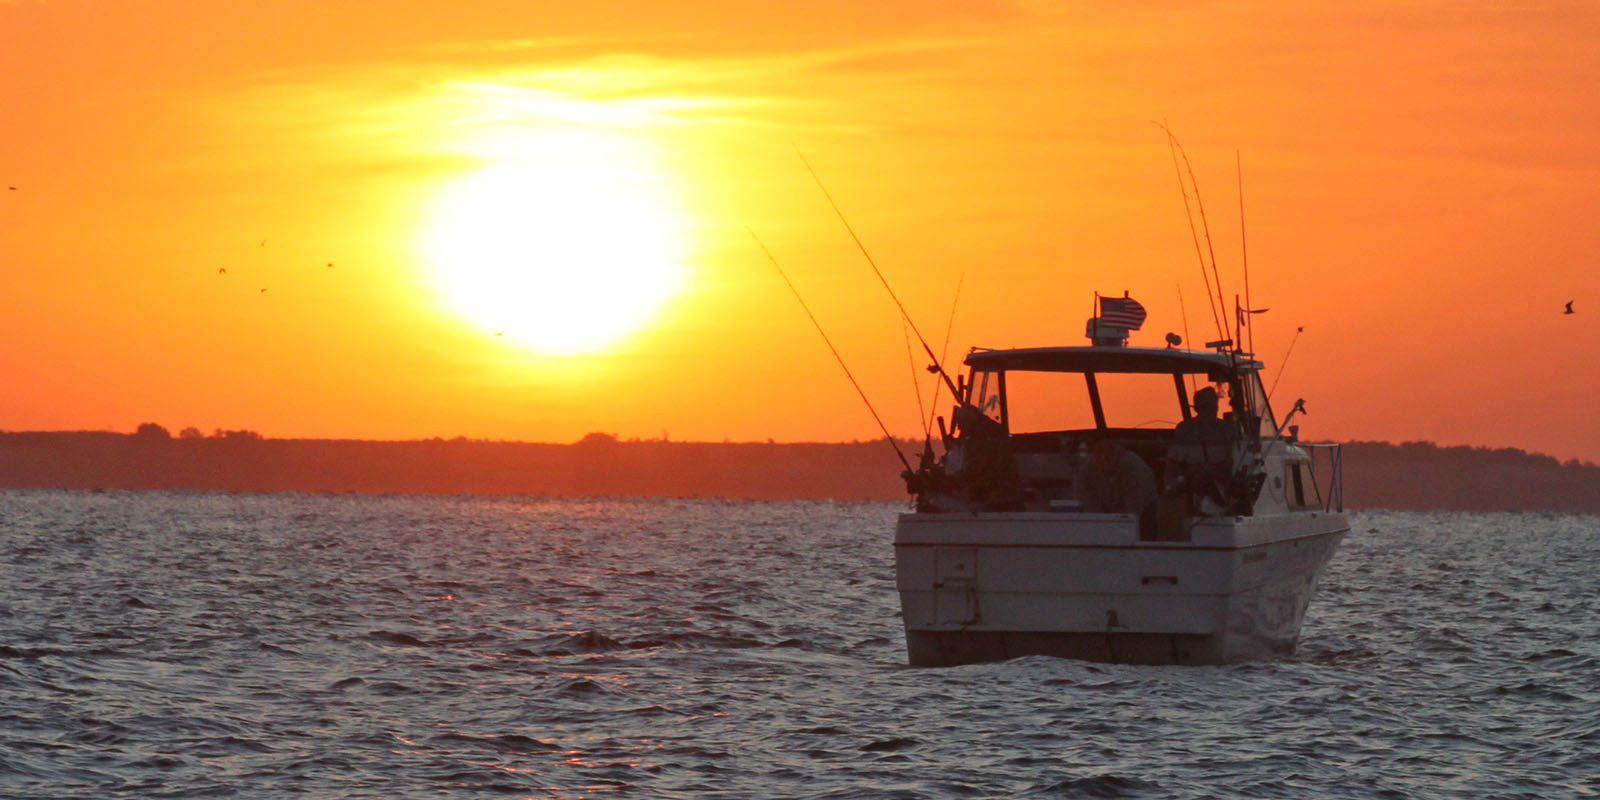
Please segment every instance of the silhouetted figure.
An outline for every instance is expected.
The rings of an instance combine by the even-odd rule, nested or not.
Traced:
[[[1236,425],[1217,417],[1219,399],[1216,390],[1205,386],[1195,393],[1193,405],[1194,416],[1176,425],[1168,451],[1163,483],[1168,493],[1187,493],[1209,498],[1226,507],[1227,487],[1231,473],[1234,445],[1238,438]]]
[[[1020,478],[1009,438],[1003,426],[972,405],[964,405],[955,410],[953,417],[960,431],[958,465],[952,472],[965,489],[968,502],[977,509],[1000,511],[1022,509],[1022,490]]]
[[[1075,492],[1085,512],[1130,514],[1140,519],[1141,531],[1152,528],[1155,521],[1157,491],[1154,471],[1137,455],[1112,440],[1099,440],[1092,445],[1090,458],[1078,467],[1074,479]]]
[[[1572,306],[1574,301],[1568,301],[1565,305],[1565,310],[1563,314],[1570,315],[1575,313]]]

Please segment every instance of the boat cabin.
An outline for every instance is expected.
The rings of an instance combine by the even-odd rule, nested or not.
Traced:
[[[1154,477],[1161,519],[1202,515],[1239,515],[1323,507],[1307,452],[1284,440],[1260,380],[1261,363],[1244,353],[1220,347],[1214,352],[1172,348],[1129,347],[1097,340],[1096,345],[1010,349],[975,349],[964,359],[968,371],[956,384],[961,396],[950,427],[944,429],[945,457],[907,477],[919,511],[933,513],[960,511],[1085,512],[1083,483],[1096,451],[1107,450],[1109,442],[1139,458]],[[1214,438],[1222,430],[1228,444],[1209,454],[1207,485],[1182,485],[1184,471],[1170,461],[1180,423],[1198,416],[1191,398],[1208,386],[1219,400],[1214,422],[1207,425]],[[1141,528],[1154,529],[1156,519],[1144,519]]]

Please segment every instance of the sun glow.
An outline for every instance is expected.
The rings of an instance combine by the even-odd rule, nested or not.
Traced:
[[[610,133],[557,129],[530,136],[522,128],[513,147],[494,146],[491,164],[456,180],[435,196],[420,247],[444,306],[484,330],[545,354],[566,355],[606,350],[647,325],[682,286],[686,250],[683,220],[667,177],[640,143]]]

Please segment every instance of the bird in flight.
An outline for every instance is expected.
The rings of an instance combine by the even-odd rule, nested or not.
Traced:
[[[225,275],[227,272],[226,268],[219,268],[218,270],[218,274],[221,275]]]
[[[331,268],[335,265],[330,262],[326,264],[326,268]]]
[[[261,288],[260,291],[260,293],[264,293],[268,291],[267,290],[266,288]]]
[[[1570,315],[1575,313],[1572,306],[1574,301],[1569,301],[1565,303],[1565,308],[1564,315]]]

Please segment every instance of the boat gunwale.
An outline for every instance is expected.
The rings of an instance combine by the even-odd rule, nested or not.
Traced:
[[[1266,541],[1235,545],[1197,544],[1168,541],[1137,541],[1123,544],[988,542],[971,541],[953,542],[920,541],[892,542],[893,547],[963,547],[988,548],[1111,550],[1161,551],[1166,550],[1189,552],[1241,552],[1254,549],[1272,547],[1292,542],[1327,536],[1341,536],[1350,534],[1350,527],[1302,534]]]

